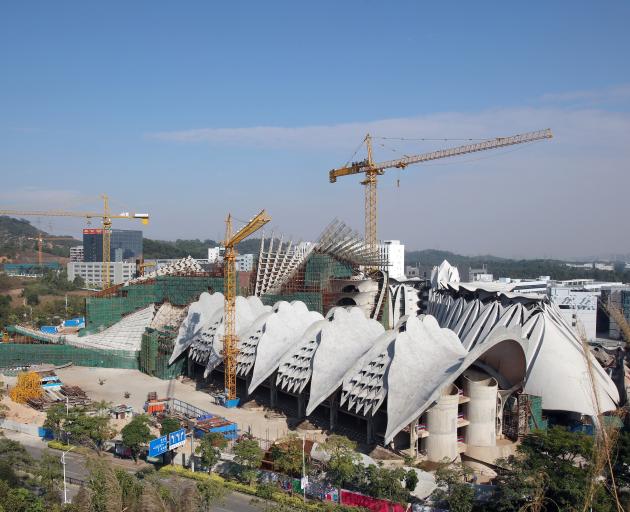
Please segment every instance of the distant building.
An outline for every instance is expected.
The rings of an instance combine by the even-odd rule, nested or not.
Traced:
[[[584,333],[588,341],[594,341],[597,335],[597,310],[598,300],[601,292],[561,286],[552,286],[549,291],[550,299],[559,309],[562,315],[578,334]]]
[[[71,247],[70,250],[70,261],[73,262],[83,262],[84,260],[84,253],[83,246],[81,245],[79,246]]]
[[[254,262],[254,254],[237,254],[235,261],[235,266],[237,271],[242,272],[249,272],[253,270]],[[221,263],[224,258],[225,248],[221,247],[208,248],[208,263],[212,264]]]
[[[236,270],[240,272],[250,272],[253,270],[254,262],[254,258],[253,254],[244,254],[240,255],[237,255],[235,262]]]
[[[468,278],[470,282],[493,282],[494,278],[493,274],[487,272],[487,267],[484,263],[481,268],[475,268],[469,267],[469,276]]]
[[[112,229],[111,235],[110,252],[110,261],[134,261],[142,258],[143,246],[143,234],[141,230],[130,230]],[[83,229],[83,261],[88,262],[102,262],[103,258],[103,230],[99,228],[95,229]]]
[[[67,266],[68,281],[73,281],[77,276],[82,278],[88,286],[99,288],[103,286],[103,273],[104,266],[102,262],[69,262]],[[135,277],[136,271],[136,262],[118,262],[112,261],[110,264],[110,280],[112,285],[121,284]]]
[[[209,248],[208,251],[208,262],[211,263],[217,263],[223,260],[223,256],[225,249],[222,247],[216,246],[218,247]]]
[[[398,240],[385,240],[380,243],[378,247],[381,258],[389,263],[389,265],[381,267],[381,270],[389,272],[389,276],[395,279],[405,279],[405,262],[404,252],[405,246]]]
[[[405,267],[405,274],[407,278],[420,277],[421,272],[420,269],[419,265],[413,266],[409,266],[409,265]]]
[[[42,268],[55,271],[60,270],[60,264],[55,261],[51,262],[43,262],[41,266],[37,263],[6,263],[2,265],[3,270],[7,275],[12,276],[34,277],[42,274]]]

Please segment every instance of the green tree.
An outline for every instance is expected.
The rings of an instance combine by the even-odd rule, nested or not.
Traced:
[[[129,511],[133,511],[139,506],[142,493],[142,484],[135,475],[133,475],[122,469],[116,469],[114,472],[121,490],[123,508]]]
[[[295,435],[291,435],[273,445],[271,451],[274,467],[277,470],[292,476],[297,476],[301,475],[303,466],[303,440]]]
[[[338,487],[343,487],[349,482],[355,479],[359,468],[360,455],[356,451],[356,443],[346,437],[338,435],[331,435],[321,447],[331,456],[327,464],[327,477]]]
[[[122,490],[116,475],[110,465],[104,460],[93,458],[88,463],[90,474],[87,484],[90,494],[91,512],[120,512],[123,507],[123,501]]]
[[[401,468],[391,469],[373,465],[362,468],[362,474],[357,477],[357,486],[360,491],[368,495],[401,503],[406,503],[409,499],[409,493],[403,485],[405,475],[405,471]]]
[[[59,457],[48,450],[45,450],[37,465],[36,472],[37,478],[44,492],[44,496],[45,502],[49,505],[60,503],[60,494],[63,478],[63,474],[61,461]]]
[[[47,410],[46,414],[46,418],[43,424],[44,428],[51,429],[56,440],[60,438],[64,423],[66,419],[66,408],[65,404],[58,403],[53,405]]]
[[[236,444],[234,448],[235,461],[246,469],[242,473],[243,478],[251,483],[255,479],[256,471],[259,467],[265,454],[256,441],[251,439],[243,439]]]
[[[419,480],[417,472],[411,469],[406,472],[404,479],[405,487],[409,492],[413,492],[415,490]]]
[[[536,431],[526,436],[518,448],[518,454],[498,463],[500,469],[496,480],[498,492],[488,507],[489,511],[504,512],[541,503],[549,511],[571,510],[578,504],[584,504],[591,479],[603,477],[605,475],[593,475],[592,461],[593,451],[593,442],[591,437],[580,433],[572,433],[561,427],[554,427],[546,431]],[[612,497],[604,485],[600,485],[596,490],[591,506],[593,511],[604,512],[615,509]]]
[[[439,488],[431,495],[437,502],[447,503],[450,511],[455,512],[469,512],[473,509],[474,497],[474,490],[472,486],[466,483],[466,481],[472,473],[470,469],[460,464],[449,465],[445,464],[436,470],[436,482]]]
[[[98,451],[100,450],[104,442],[113,438],[116,433],[110,426],[110,418],[107,412],[108,404],[100,402],[92,406],[90,410],[78,407],[72,408],[63,422],[63,429],[69,436],[72,441],[77,443],[90,445]]]
[[[131,450],[134,461],[137,462],[137,457],[141,450],[153,437],[150,432],[150,418],[146,415],[142,414],[134,417],[121,431],[123,444]]]
[[[14,467],[16,466],[20,467],[29,467],[32,463],[32,459],[22,444],[16,441],[1,437],[0,438],[0,462],[4,462]]]
[[[43,502],[24,488],[20,488],[16,489],[10,489],[2,503],[5,509],[5,510],[13,512],[44,512],[45,508]]]
[[[39,304],[39,298],[38,294],[34,291],[28,291],[25,296],[27,305],[31,306],[35,306]]]
[[[177,418],[168,416],[161,420],[161,424],[160,433],[162,436],[167,435],[180,429],[181,429],[181,424]]]
[[[200,498],[199,512],[208,512],[213,509],[216,504],[222,500],[226,493],[226,490],[222,484],[214,480],[208,480],[197,483],[197,488]]]
[[[220,450],[227,447],[227,441],[223,435],[219,433],[214,433],[210,432],[204,436],[200,444],[196,449],[196,453],[200,455],[203,463],[208,468],[208,472],[211,472],[212,468],[220,459]]]

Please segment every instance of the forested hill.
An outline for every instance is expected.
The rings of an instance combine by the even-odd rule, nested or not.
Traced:
[[[591,270],[567,267],[563,261],[550,259],[527,259],[515,260],[488,255],[474,256],[465,256],[446,251],[429,249],[420,251],[405,252],[405,264],[414,266],[419,265],[422,272],[427,272],[427,276],[430,276],[431,269],[446,259],[452,265],[458,267],[462,281],[468,280],[468,268],[481,268],[484,263],[487,268],[487,272],[493,274],[495,279],[501,277],[526,278],[537,278],[541,276],[551,276],[552,279],[559,280],[586,278],[591,278],[604,281],[613,281],[630,282],[630,272],[626,271],[623,264],[615,264],[616,271]]]
[[[195,258],[208,258],[208,248],[218,246],[218,242],[210,239],[202,240],[198,239],[188,240],[179,239],[174,241],[169,241],[155,240],[144,238],[143,243],[143,251],[145,259],[160,258],[181,258],[189,255]],[[257,255],[260,249],[260,238],[253,238],[243,241],[238,247],[238,252],[242,254],[252,253]]]
[[[45,237],[53,237],[56,235],[51,235],[33,226],[28,220],[15,218],[7,216],[0,216],[0,255],[12,259],[24,261],[24,259],[32,259],[37,248],[37,243],[36,239],[40,234]],[[62,240],[46,239],[43,245],[43,252],[52,255],[60,257],[67,257],[69,254],[69,247],[82,243],[78,240]]]

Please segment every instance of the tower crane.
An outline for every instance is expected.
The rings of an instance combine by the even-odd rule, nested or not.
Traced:
[[[263,209],[236,233],[232,234],[232,217],[229,213],[226,220],[226,232],[224,244],[225,249],[224,258],[224,292],[225,296],[224,309],[224,325],[223,352],[225,373],[224,378],[224,384],[226,396],[225,405],[231,407],[237,406],[236,393],[236,366],[238,351],[238,340],[235,330],[236,271],[235,262],[237,253],[236,245],[254,233],[272,219]]]
[[[365,234],[366,244],[374,250],[377,245],[377,177],[383,174],[386,169],[394,168],[403,169],[409,165],[471,153],[494,149],[546,139],[554,137],[550,129],[546,129],[507,137],[500,137],[479,142],[402,158],[378,163],[374,163],[372,152],[372,137],[368,133],[364,139],[367,149],[367,159],[357,162],[353,162],[348,166],[334,169],[329,172],[329,181],[334,184],[339,177],[357,174],[365,174],[365,178],[361,183],[365,188]]]
[[[41,267],[43,264],[43,254],[42,256],[43,248],[43,241],[46,240],[50,241],[61,240],[76,240],[72,237],[43,237],[40,231],[37,237],[33,238],[29,238],[29,240],[36,240],[38,247],[38,265]]]
[[[101,197],[103,200],[103,212],[75,212],[59,210],[0,210],[0,215],[29,216],[38,216],[81,217],[89,219],[94,218],[98,218],[102,219],[103,234],[103,289],[108,288],[110,284],[111,239],[112,219],[139,219],[144,224],[148,224],[149,220],[149,214],[145,213],[137,213],[123,212],[117,215],[112,215],[109,206],[109,198],[104,193]]]

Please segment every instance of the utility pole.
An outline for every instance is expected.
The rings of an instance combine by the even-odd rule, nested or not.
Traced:
[[[63,452],[61,457],[61,461],[63,466],[63,471],[64,493],[64,504],[68,504],[69,503],[67,495],[66,469],[65,455],[69,452],[74,449],[74,445],[71,448],[66,451]]]

